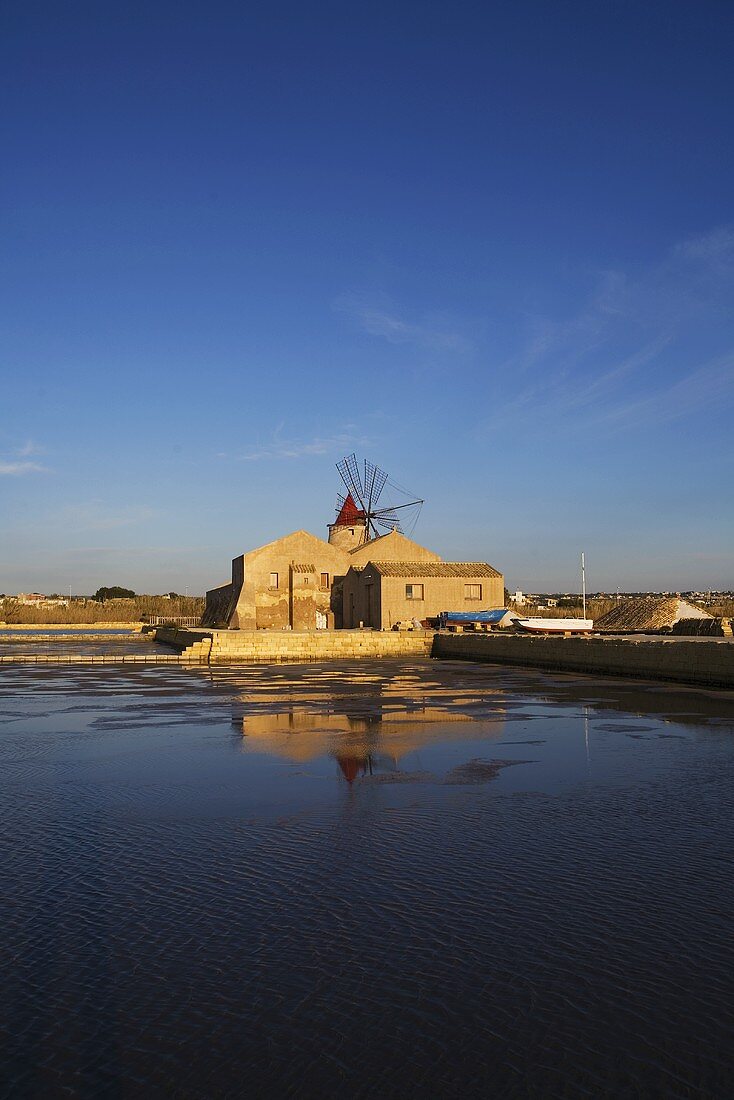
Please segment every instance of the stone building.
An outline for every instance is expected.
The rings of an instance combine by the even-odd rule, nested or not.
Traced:
[[[400,618],[423,618],[440,610],[466,608],[463,584],[472,583],[480,589],[480,606],[502,606],[503,584],[500,574],[487,565],[471,563],[464,569],[486,571],[475,578],[474,573],[460,574],[461,563],[442,563],[439,556],[396,531],[368,540],[364,513],[360,512],[349,495],[335,522],[329,525],[328,542],[301,529],[232,559],[232,580],[207,592],[202,626],[247,630],[264,629],[309,630],[364,625],[390,626]],[[428,585],[428,572],[422,581],[416,571],[439,565],[445,573],[432,576],[425,601],[405,599],[405,584],[381,579],[388,576],[386,562],[394,569],[400,563],[409,563],[417,585]],[[356,580],[368,566],[373,569],[385,568],[379,575],[379,615],[370,604],[369,617],[361,613],[369,597],[363,592],[368,582]],[[345,601],[345,579],[350,573],[348,605]],[[448,601],[434,612],[431,608],[444,597]],[[500,578],[494,589],[489,583]]]
[[[346,571],[349,553],[303,530],[299,530],[233,559],[231,582],[207,593],[205,614],[202,621],[205,626],[224,626],[244,630],[289,628],[303,630],[339,625],[332,598],[335,578],[342,578]]]
[[[390,629],[398,622],[434,618],[442,611],[464,611],[500,607],[504,605],[504,578],[496,569],[485,563],[401,560],[371,560],[363,567],[353,564],[343,581],[343,619],[345,627],[369,626],[378,629]]]

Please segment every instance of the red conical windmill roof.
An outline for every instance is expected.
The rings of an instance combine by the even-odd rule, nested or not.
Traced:
[[[360,773],[364,773],[366,769],[365,766],[365,761],[359,758],[337,755],[337,761],[342,772],[348,783],[351,785]]]
[[[357,507],[350,492],[346,498],[334,524],[348,526],[365,520],[365,513]]]

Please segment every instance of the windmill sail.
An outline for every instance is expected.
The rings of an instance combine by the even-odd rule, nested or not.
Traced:
[[[402,532],[404,522],[412,522],[411,530],[415,525],[424,500],[416,498],[390,481],[387,472],[365,459],[361,471],[355,453],[346,457],[335,465],[347,491],[347,496],[337,495],[337,526],[364,525],[364,538],[366,542],[390,531]],[[391,491],[391,497],[398,493],[398,502],[382,498],[386,487]]]

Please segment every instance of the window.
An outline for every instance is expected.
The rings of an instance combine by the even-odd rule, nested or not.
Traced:
[[[408,599],[423,600],[424,596],[424,587],[422,583],[420,584],[413,583],[405,585],[405,598]]]
[[[279,576],[277,572],[275,572],[270,574],[270,580],[269,587],[274,589],[278,589],[279,585]]]
[[[328,572],[325,573],[321,573],[320,578],[320,584],[322,588],[329,588],[329,576]]]
[[[465,584],[465,599],[474,600],[481,600],[482,596],[482,584]]]

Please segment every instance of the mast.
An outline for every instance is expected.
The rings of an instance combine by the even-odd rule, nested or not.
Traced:
[[[584,552],[581,552],[581,566],[582,588],[583,619],[586,619],[586,595],[585,572],[585,557]]]

